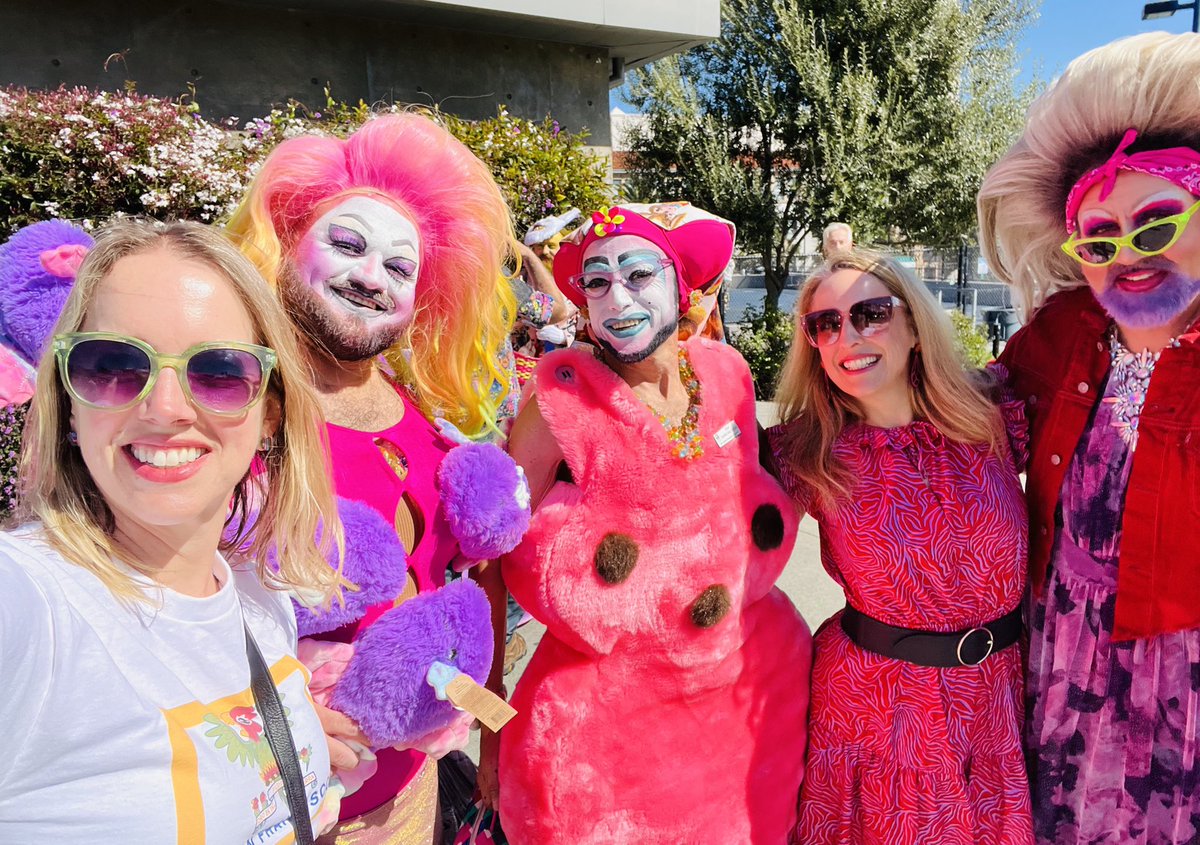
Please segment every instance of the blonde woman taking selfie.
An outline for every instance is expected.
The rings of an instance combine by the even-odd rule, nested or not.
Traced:
[[[0,770],[0,842],[266,843],[308,841],[325,817],[336,817],[337,790],[329,791],[329,750],[294,652],[297,628],[285,587],[329,596],[339,579],[313,541],[321,519],[331,530],[338,524],[317,433],[319,414],[303,376],[285,316],[256,270],[218,232],[196,224],[120,223],[103,232],[84,261],[40,366],[25,443],[21,521],[0,535],[0,719],[5,731],[5,761]],[[229,564],[222,552],[249,547],[252,560],[275,560],[279,569]],[[247,514],[253,461],[254,515]]]

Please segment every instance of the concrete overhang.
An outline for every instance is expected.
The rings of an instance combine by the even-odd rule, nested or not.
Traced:
[[[415,24],[465,30],[491,32],[501,35],[604,48],[612,58],[623,60],[624,67],[635,67],[712,40],[720,36],[720,0],[587,0],[581,3],[544,0],[508,0],[504,2],[482,2],[478,0],[239,0],[243,3],[350,16],[401,20]],[[619,77],[621,68],[614,67],[614,75]]]

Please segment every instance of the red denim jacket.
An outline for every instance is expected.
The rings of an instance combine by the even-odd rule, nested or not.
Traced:
[[[1200,627],[1200,556],[1195,535],[1200,526],[1200,349],[1198,323],[1180,339],[1180,347],[1165,350],[1157,364],[1138,425],[1139,438],[1130,473],[1123,515],[1113,639],[1129,640]],[[1112,323],[1086,286],[1053,295],[1011,339],[999,360],[1009,371],[1015,393],[1026,401],[1031,437],[1027,489],[1030,518],[1030,582],[1035,592],[1043,589],[1056,536],[1056,512],[1066,471],[1102,393],[1111,363],[1106,334]]]

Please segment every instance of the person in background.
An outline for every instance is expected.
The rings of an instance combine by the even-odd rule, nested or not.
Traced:
[[[524,284],[516,283],[515,290],[518,300],[518,314],[512,337],[518,383],[522,389],[532,374],[538,358],[547,352],[568,346],[573,342],[578,311],[553,283],[553,261],[570,225],[580,218],[580,210],[573,208],[560,215],[547,217],[536,222],[525,235],[521,258],[521,280]]]
[[[1024,133],[987,175],[979,193],[980,239],[993,274],[1012,285],[1028,320],[1000,356],[1031,420],[1031,459],[1028,471],[1031,600],[1026,741],[1038,843],[1061,845],[1107,842],[1152,845],[1200,842],[1200,672],[1200,563],[1194,541],[1200,522],[1200,224],[1193,219],[1200,205],[1200,35],[1154,33],[1118,41],[1081,56],[1031,107]]]
[[[532,374],[538,360],[545,351],[551,351],[555,347],[568,345],[565,330],[561,327],[572,325],[577,311],[555,286],[552,271],[552,257],[539,258],[529,246],[521,244],[516,248],[520,259],[520,273],[512,278],[511,283],[517,306],[516,318],[510,337],[507,353],[512,356],[516,379],[510,392],[510,400],[504,407],[502,417],[513,418],[519,409],[520,392]]]
[[[0,719],[6,728],[6,760],[0,776],[0,841],[73,843],[186,841],[279,843],[295,841],[297,826],[308,824],[317,832],[336,819],[338,790],[329,786],[330,753],[296,653],[296,625],[286,588],[329,599],[342,580],[313,539],[321,522],[327,547],[341,536],[320,440],[320,415],[283,312],[254,268],[218,231],[199,225],[122,222],[103,231],[83,262],[39,367],[25,441],[23,493],[14,526],[0,533]],[[291,795],[264,731],[265,712],[251,686],[250,650],[260,651],[282,703],[301,770],[303,795]],[[246,544],[257,564],[231,565],[223,555]],[[301,823],[291,815],[289,797],[312,816]]]
[[[1032,838],[1029,797],[1020,740],[1022,714],[1021,611],[1027,548],[1024,500],[1018,475],[1024,464],[1024,429],[1018,401],[995,407],[983,379],[965,371],[947,317],[925,287],[890,259],[860,250],[839,253],[804,283],[796,306],[796,334],[776,392],[782,423],[768,430],[776,471],[800,511],[813,515],[820,529],[822,565],[845,590],[847,606],[822,626],[815,639],[807,766],[794,842],[804,845],[1030,845]]]
[[[822,251],[825,258],[830,259],[837,253],[852,249],[854,245],[852,228],[844,222],[831,222],[824,229],[822,233]]]
[[[569,227],[581,218],[581,211],[576,208],[571,208],[560,215],[552,215],[541,219],[532,225],[523,238],[524,244],[530,248],[534,255],[546,265],[547,269],[552,269],[554,259],[562,242],[569,235]]]

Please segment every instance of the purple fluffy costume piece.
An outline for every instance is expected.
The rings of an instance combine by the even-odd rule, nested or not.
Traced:
[[[31,365],[36,365],[65,302],[74,280],[73,276],[56,275],[42,264],[42,255],[68,245],[76,245],[90,249],[94,241],[85,231],[64,221],[52,220],[30,225],[18,231],[0,247],[0,331],[9,346],[16,351]]]
[[[306,637],[332,631],[358,620],[373,606],[393,599],[403,591],[407,572],[407,555],[394,530],[373,508],[359,501],[337,497],[338,512],[343,524],[345,540],[345,554],[343,562],[343,575],[359,589],[343,591],[343,605],[336,602],[327,610],[314,610],[294,601],[299,636]],[[336,556],[336,548],[330,552]]]
[[[435,660],[455,667],[481,684],[485,681],[493,655],[489,602],[481,587],[464,578],[431,593],[422,594],[387,612],[356,639],[354,655],[332,693],[331,706],[354,719],[377,746],[404,745],[448,724],[456,712],[449,702],[437,700],[425,674]]]
[[[528,528],[530,517],[528,489],[524,477],[511,457],[493,443],[479,443],[458,446],[450,451],[442,462],[438,476],[439,489],[447,520],[464,556],[473,560],[491,560],[514,549]]]

